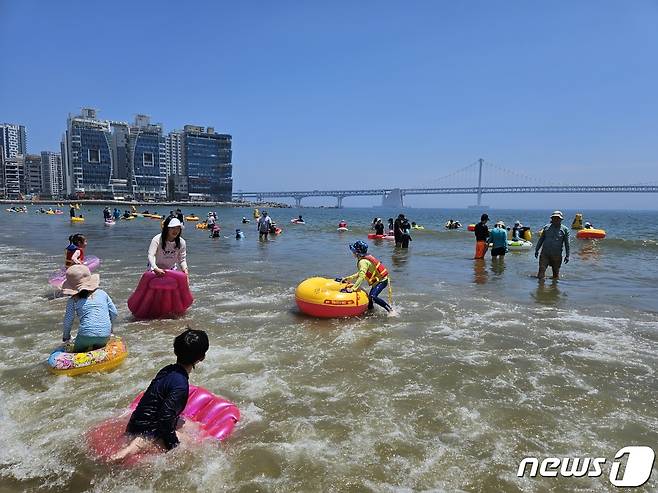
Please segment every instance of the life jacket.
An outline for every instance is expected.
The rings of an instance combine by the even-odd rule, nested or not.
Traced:
[[[365,277],[369,284],[372,285],[378,282],[385,280],[388,276],[388,272],[386,268],[378,259],[371,255],[368,255],[362,258],[368,260],[371,264],[368,268],[366,272]],[[358,261],[357,264],[358,267]]]
[[[75,264],[72,259],[73,256],[76,251],[80,251],[79,259],[80,263],[84,261],[84,251],[78,248],[75,245],[71,244],[66,248],[66,254],[65,267],[69,267]]]

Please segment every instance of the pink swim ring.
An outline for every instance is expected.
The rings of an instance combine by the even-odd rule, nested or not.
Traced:
[[[143,274],[134,293],[129,298],[127,304],[132,314],[138,319],[153,319],[174,317],[183,315],[193,302],[193,298],[189,288],[187,275],[181,271],[171,270],[165,270],[165,275],[159,278],[153,271],[148,271]]]

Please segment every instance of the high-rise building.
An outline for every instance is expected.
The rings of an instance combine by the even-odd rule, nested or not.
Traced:
[[[186,174],[183,168],[183,150],[182,152],[183,133],[178,130],[169,132],[165,139],[165,148],[166,156],[167,176],[182,176]]]
[[[58,198],[62,195],[63,189],[62,164],[61,155],[55,152],[43,151],[41,154],[42,195],[49,197]]]
[[[183,154],[184,170],[187,175],[189,196],[191,200],[231,201],[232,196],[232,136],[227,134],[216,134],[213,127],[206,128],[192,125],[185,125],[183,135]]]
[[[3,192],[5,197],[11,199],[21,199],[25,191],[25,160],[24,156],[19,154],[11,158],[3,158],[4,161],[0,169]]]
[[[90,198],[113,198],[113,193],[111,181],[113,173],[112,138],[110,121],[97,120],[96,109],[84,108],[79,116],[73,117],[69,116],[67,123],[67,129],[62,142],[66,189],[67,193]]]
[[[0,125],[0,145],[4,150],[4,157],[8,159],[10,158],[14,158],[19,155],[23,155],[27,154],[26,137],[25,127],[22,125],[6,123]]]
[[[41,156],[39,155],[26,154],[24,159],[25,179],[25,192],[30,195],[40,195],[42,192],[42,175]]]
[[[129,179],[132,186],[134,197],[142,199],[147,198],[161,199],[167,197],[167,176],[165,139],[162,135],[162,127],[158,124],[151,124],[148,115],[136,115],[135,124],[130,127],[129,140]]]

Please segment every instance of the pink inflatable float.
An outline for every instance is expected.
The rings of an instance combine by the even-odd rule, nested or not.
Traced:
[[[189,288],[187,275],[180,271],[166,270],[164,277],[159,277],[152,271],[145,272],[142,276],[135,291],[128,300],[128,306],[133,315],[139,319],[153,319],[179,316],[185,313],[194,301]]]
[[[190,391],[187,404],[183,412],[182,417],[197,424],[200,430],[199,439],[213,438],[219,440],[223,440],[229,437],[240,418],[240,412],[235,404],[215,395],[203,388],[190,385]],[[99,459],[106,460],[128,443],[129,437],[124,433],[131,413],[124,413],[122,416],[108,420],[93,428],[86,435],[87,443],[93,455]],[[127,459],[124,463],[131,465],[140,461],[146,454],[141,454]],[[131,411],[135,409],[144,392],[141,392],[133,401],[130,406]]]
[[[62,266],[62,268],[52,273],[48,281],[51,286],[56,289],[60,289],[66,278],[66,268]],[[83,263],[89,267],[90,271],[94,271],[101,263],[99,258],[94,256],[87,256]]]

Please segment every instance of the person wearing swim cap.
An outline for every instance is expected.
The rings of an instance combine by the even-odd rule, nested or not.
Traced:
[[[353,274],[336,281],[349,283],[351,281],[355,281],[341,291],[348,292],[352,292],[357,290],[365,280],[372,287],[369,294],[369,302],[368,309],[372,309],[375,303],[382,307],[388,312],[392,312],[392,307],[383,299],[379,297],[380,292],[387,287],[389,283],[388,272],[386,268],[378,259],[371,255],[368,255],[368,244],[360,240],[348,246],[357,260],[357,267],[358,271]]]

